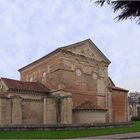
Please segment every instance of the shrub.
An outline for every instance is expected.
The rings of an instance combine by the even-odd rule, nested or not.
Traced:
[[[133,116],[131,119],[131,121],[140,121],[140,117]]]

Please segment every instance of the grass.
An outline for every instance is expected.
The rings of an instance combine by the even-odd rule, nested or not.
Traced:
[[[0,131],[0,139],[57,139],[74,138],[86,137],[95,136],[107,135],[116,134],[125,133],[136,132],[140,132],[140,121],[134,122],[134,124],[132,127],[126,128],[109,128],[93,129],[74,130],[60,130],[54,131],[56,130],[50,131]]]

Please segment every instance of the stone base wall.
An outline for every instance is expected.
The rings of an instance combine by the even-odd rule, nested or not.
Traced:
[[[97,111],[99,110],[95,111],[97,110],[93,111],[88,110],[86,111],[74,111],[73,114],[73,123],[105,123],[106,121],[106,111]]]
[[[44,113],[43,111],[44,119],[44,124],[56,124],[57,123],[56,108],[56,99],[54,98],[44,98]]]
[[[21,104],[22,104],[21,109],[22,107],[22,124],[43,124],[43,100],[37,100],[39,101],[34,100],[30,100],[26,99],[27,100],[23,100]]]
[[[12,118],[11,114],[12,110],[12,101],[8,99],[4,98],[2,99],[0,99],[0,124],[11,124],[12,122]]]
[[[25,131],[30,130],[39,130],[37,131],[44,130],[68,130],[77,129],[75,130],[80,129],[94,129],[95,127],[95,129],[99,128],[97,129],[102,128],[113,128],[118,127],[116,128],[124,127],[122,128],[127,127],[131,127],[133,124],[133,122],[123,122],[121,123],[99,123],[83,124],[63,124],[47,125],[11,125],[1,126],[0,124],[0,131],[19,131],[24,130],[22,131],[27,130]]]
[[[6,96],[6,94],[2,96],[0,96],[0,125],[28,125],[32,124],[36,125],[51,124],[71,124],[72,122],[72,99],[71,94],[61,90],[58,91],[53,93],[49,95],[47,95],[43,97],[39,96],[36,96],[36,98],[33,98],[26,96],[26,98],[22,97],[19,95],[14,95]]]

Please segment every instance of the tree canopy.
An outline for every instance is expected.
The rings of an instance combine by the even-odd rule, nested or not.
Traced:
[[[106,3],[112,7],[114,12],[120,11],[120,13],[116,18],[119,20],[124,20],[128,19],[128,18],[132,20],[135,19],[136,19],[136,21],[139,25],[140,23],[140,1],[126,1],[114,0],[116,1],[108,0],[97,0],[95,3],[98,5],[102,6],[101,7]]]

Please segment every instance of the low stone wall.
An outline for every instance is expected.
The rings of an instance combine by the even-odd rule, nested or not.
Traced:
[[[122,127],[131,127],[133,124],[133,122],[125,122],[123,123],[98,123],[94,124],[96,123],[92,124],[74,124],[70,125],[66,124],[48,125],[0,125],[0,131],[11,131],[15,130],[13,131],[33,130],[39,130],[37,131],[44,130],[64,130],[79,129],[91,129],[95,128],[93,129],[103,128],[107,128]]]
[[[105,123],[106,121],[105,117],[106,119],[106,111],[108,110],[76,110],[78,111],[73,111],[73,123],[81,123],[79,124],[88,123],[86,124],[95,123]]]

